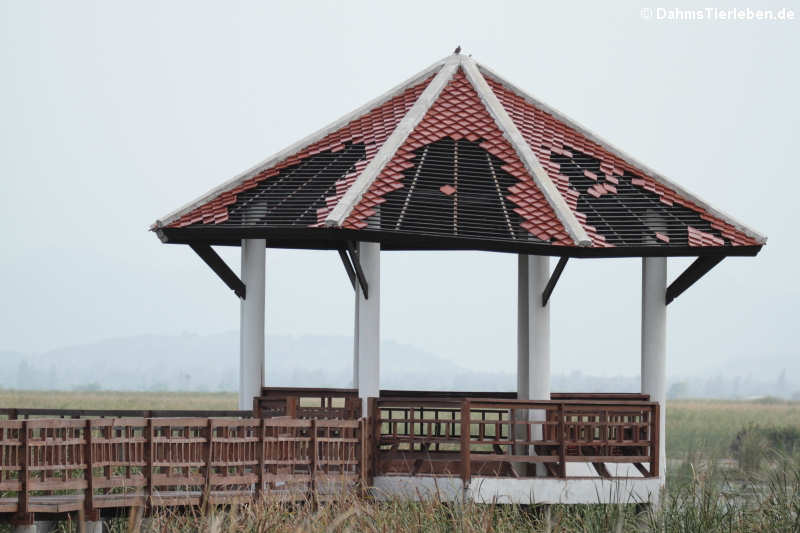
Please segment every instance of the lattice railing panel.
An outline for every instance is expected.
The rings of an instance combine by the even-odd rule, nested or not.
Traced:
[[[603,463],[632,463],[646,476],[658,476],[658,404],[640,400],[593,400],[531,401],[479,398],[446,399],[416,398],[382,398],[374,401],[370,412],[376,444],[373,465],[375,473],[446,474],[460,473],[467,478],[472,474],[510,476],[528,475],[535,464],[541,464],[550,477],[566,477],[566,462],[591,462],[602,477],[609,477]]]

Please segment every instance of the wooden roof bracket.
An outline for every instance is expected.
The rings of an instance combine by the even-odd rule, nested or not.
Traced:
[[[351,284],[354,290],[356,289],[356,284],[357,280],[354,268],[347,254],[347,251],[344,245],[341,245],[337,250],[340,258],[343,264]]]
[[[357,290],[356,283],[360,286],[365,299],[368,299],[368,284],[362,267],[360,261],[358,249],[353,241],[346,241],[346,247],[338,247],[339,255],[343,263],[354,289]]]
[[[246,299],[246,286],[217,253],[213,250],[209,244],[204,244],[190,243],[190,246],[197,254],[239,298]]]
[[[566,265],[569,258],[566,256],[561,256],[542,294],[542,307],[545,307],[548,303],[550,297]]]
[[[667,287],[665,295],[665,304],[669,304],[715,266],[721,262],[726,256],[702,256],[697,258],[694,262]]]

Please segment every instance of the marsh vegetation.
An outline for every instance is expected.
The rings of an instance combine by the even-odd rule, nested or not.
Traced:
[[[389,531],[495,531],[569,532],[573,531],[748,532],[800,531],[800,403],[766,399],[759,401],[671,401],[667,407],[667,431],[668,475],[667,489],[658,507],[641,506],[637,502],[621,501],[614,505],[552,506],[548,507],[500,505],[450,504],[434,501],[413,502],[396,500],[376,501],[349,494],[335,501],[310,501],[298,505],[268,499],[245,506],[179,514],[168,510],[157,512],[147,524],[154,530],[174,533],[194,531],[225,532],[241,531],[268,532]],[[78,392],[50,393],[0,390],[0,405],[59,408],[176,409],[235,409],[235,394],[173,393]],[[113,531],[136,530],[136,521],[127,516],[110,522]],[[63,522],[59,527],[63,530],[77,530],[77,523]]]

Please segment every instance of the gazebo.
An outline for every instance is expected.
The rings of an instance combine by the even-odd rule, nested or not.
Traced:
[[[622,478],[637,497],[652,498],[664,481],[666,306],[727,256],[756,256],[767,239],[629,156],[467,56],[456,53],[438,61],[381,96],[155,222],[151,228],[164,243],[189,245],[241,300],[240,410],[281,395],[285,414],[296,414],[304,399],[340,398],[361,410],[352,415],[370,421],[375,455],[384,454],[384,463],[375,458],[374,485],[399,491],[424,487],[487,501],[499,495],[511,501],[525,501],[535,491],[543,501],[592,502],[607,491],[596,484]],[[518,377],[516,394],[426,394],[409,391],[381,391],[379,381],[380,251],[473,250],[518,254]],[[337,250],[355,292],[353,390],[265,389],[265,252],[267,248]],[[551,394],[549,299],[569,259],[642,257],[641,395]],[[211,246],[241,246],[241,274],[227,266]],[[665,260],[672,255],[697,259],[668,286]],[[443,443],[461,443],[459,464]],[[586,467],[570,477],[567,465]],[[395,414],[406,426],[398,436]]]

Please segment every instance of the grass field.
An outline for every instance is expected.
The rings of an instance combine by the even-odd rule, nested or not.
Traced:
[[[204,531],[304,532],[351,531],[490,531],[501,532],[524,531],[545,532],[600,531],[705,532],[751,532],[800,531],[800,444],[788,453],[774,453],[758,431],[754,432],[758,438],[751,443],[762,458],[755,469],[740,469],[732,445],[740,431],[756,423],[760,428],[779,428],[787,435],[800,435],[800,402],[688,400],[668,402],[667,407],[667,449],[670,466],[667,487],[661,506],[640,512],[632,505],[551,506],[548,511],[524,506],[484,506],[477,504],[447,505],[436,502],[414,502],[402,501],[374,502],[351,496],[339,501],[316,505],[289,505],[267,501],[239,509],[177,515],[161,512],[154,517],[155,531],[175,532]],[[231,393],[75,392],[0,391],[0,407],[144,409],[236,409],[236,395]],[[129,531],[128,522],[123,519],[113,522],[113,531]],[[62,523],[61,529],[75,531],[75,524]],[[0,533],[11,530],[0,524]],[[727,468],[715,468],[724,463]]]
[[[800,402],[703,400],[682,400],[667,402],[667,457],[679,459],[698,455],[716,458],[722,458],[729,455],[731,445],[737,433],[751,424],[756,424],[766,427],[793,427],[800,428]]]
[[[81,391],[34,391],[0,390],[0,407],[52,408],[57,409],[187,409],[233,410],[237,409],[237,395],[233,393],[164,392],[128,392],[106,391],[87,392]]]

